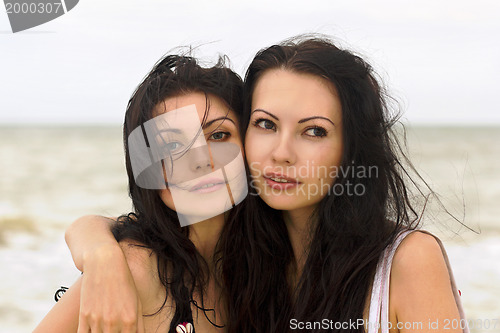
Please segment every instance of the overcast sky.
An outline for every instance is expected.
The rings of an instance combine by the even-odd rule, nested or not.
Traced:
[[[166,52],[179,45],[201,45],[198,55],[212,60],[218,52],[229,56],[236,71],[241,74],[259,49],[300,33],[317,32],[330,35],[343,46],[362,54],[378,71],[394,96],[401,101],[407,120],[412,123],[451,124],[500,124],[499,90],[500,60],[500,0],[400,1],[321,1],[311,0],[295,3],[291,1],[163,0],[81,0],[75,8],[62,17],[24,32],[13,34],[3,6],[0,11],[0,123],[102,123],[121,124],[128,99],[136,86],[157,60]]]

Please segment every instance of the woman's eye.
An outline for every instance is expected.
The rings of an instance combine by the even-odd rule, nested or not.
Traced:
[[[175,141],[173,141],[165,144],[165,148],[172,153],[174,153],[176,152],[184,146],[179,142]]]
[[[265,119],[260,119],[254,122],[255,126],[259,127],[266,130],[273,130],[275,129],[275,125],[272,121]]]
[[[307,130],[306,130],[305,134],[312,137],[323,137],[327,135],[327,132],[324,128],[320,127],[314,127]]]
[[[215,132],[217,133],[213,133],[209,138],[209,140],[221,141],[227,139],[230,135],[230,133],[228,132]]]

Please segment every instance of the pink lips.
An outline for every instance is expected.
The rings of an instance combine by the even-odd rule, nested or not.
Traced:
[[[267,185],[274,189],[280,190],[284,190],[298,186],[300,182],[293,178],[279,174],[272,173],[268,173],[263,176]],[[280,179],[288,181],[286,182],[278,182],[271,179],[272,178],[278,178]]]
[[[208,178],[210,179],[205,179],[201,181],[192,187],[189,191],[190,192],[203,193],[208,193],[216,191],[225,186],[225,184],[224,180],[217,178]]]

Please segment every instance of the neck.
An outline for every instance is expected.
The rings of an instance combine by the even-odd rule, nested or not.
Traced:
[[[224,213],[219,215],[211,218],[194,224],[189,226],[190,230],[189,235],[190,240],[193,242],[198,251],[210,266],[213,261],[213,257],[216,245],[219,239],[224,223]]]
[[[223,315],[223,308],[221,303],[219,303],[220,297],[220,290],[213,277],[215,273],[214,266],[214,255],[215,249],[225,222],[225,214],[221,214],[212,218],[190,225],[189,228],[189,237],[200,254],[204,259],[208,265],[208,279],[207,283],[204,287],[203,295],[204,299],[204,306],[209,308],[216,309],[216,313]],[[212,321],[220,324],[220,319],[210,314],[209,315]]]
[[[309,246],[311,239],[312,223],[310,219],[313,212],[314,207],[308,207],[291,211],[284,211],[284,220],[286,224],[295,259],[296,269],[296,274],[294,274],[296,279],[300,277],[307,258]]]

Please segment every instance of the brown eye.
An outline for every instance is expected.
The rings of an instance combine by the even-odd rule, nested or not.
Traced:
[[[327,131],[324,128],[320,127],[314,127],[309,129],[304,133],[307,135],[313,137],[323,137],[327,135]]]
[[[209,138],[209,140],[220,141],[222,141],[228,138],[229,138],[230,134],[229,132],[215,132],[217,133],[213,133]]]
[[[275,124],[271,121],[267,119],[260,119],[254,122],[255,126],[267,130],[275,130]]]

